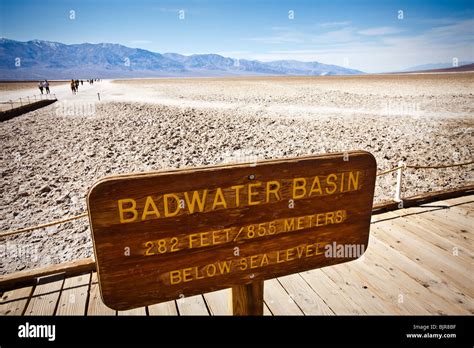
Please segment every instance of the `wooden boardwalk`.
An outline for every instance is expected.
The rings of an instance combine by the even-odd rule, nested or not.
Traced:
[[[365,254],[358,260],[348,263],[292,275],[266,281],[264,293],[265,304],[264,315],[405,314],[474,314],[473,248],[474,244],[474,195],[426,204],[422,206],[398,210],[373,216],[369,246]],[[105,306],[100,297],[96,274],[92,272],[75,277],[39,280],[37,285],[8,291],[1,295],[0,315],[230,315],[230,289],[214,292],[127,311],[115,311]]]

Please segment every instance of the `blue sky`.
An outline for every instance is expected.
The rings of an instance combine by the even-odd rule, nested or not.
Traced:
[[[231,57],[264,60],[293,59],[341,65],[369,72],[391,71],[428,63],[449,62],[456,57],[459,61],[474,60],[474,0],[468,1],[389,1],[378,0],[370,1],[341,1],[337,0],[323,1],[246,1],[221,1],[87,0],[62,1],[46,0],[1,0],[0,36],[21,41],[36,39],[62,42],[67,44],[89,42],[93,43],[108,42],[143,48],[160,53],[173,52],[185,54],[204,53],[216,53]],[[74,11],[75,18],[71,19],[70,11]]]

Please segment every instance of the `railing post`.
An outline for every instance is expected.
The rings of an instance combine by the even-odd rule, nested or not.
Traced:
[[[22,100],[23,99],[19,98],[20,102],[20,105],[23,106],[22,104]]]
[[[11,105],[11,109],[13,109],[13,101],[11,100],[9,101]]]
[[[394,201],[400,203],[402,202],[401,194],[402,188],[403,170],[405,166],[404,162],[403,161],[399,161],[398,164],[399,169],[397,171],[397,180],[395,194]]]

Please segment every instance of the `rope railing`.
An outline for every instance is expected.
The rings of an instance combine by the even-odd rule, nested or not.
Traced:
[[[446,165],[428,166],[410,165],[406,165],[400,161],[398,166],[382,172],[376,174],[377,177],[382,176],[388,174],[392,172],[398,171],[397,180],[397,187],[394,202],[400,202],[402,201],[400,196],[401,192],[401,180],[403,169],[407,168],[414,169],[437,169],[455,167],[463,166],[473,164],[474,161],[467,162]],[[49,227],[55,225],[64,223],[80,219],[88,216],[88,210],[78,215],[44,224],[20,229],[12,231],[8,231],[0,234],[0,238],[17,234],[23,233],[30,232],[34,230]]]
[[[392,172],[396,171],[402,168],[402,166],[399,166],[395,167],[391,169],[381,172],[376,174],[377,178],[379,176],[384,176],[382,175],[388,174]]]
[[[45,100],[57,100],[56,94],[52,94],[51,93],[47,94],[41,94],[29,96],[27,96],[0,102],[0,104],[10,104],[12,109],[14,108],[14,104],[20,104],[20,106],[27,105],[38,101]]]

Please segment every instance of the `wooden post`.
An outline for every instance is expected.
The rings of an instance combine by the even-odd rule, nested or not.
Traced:
[[[254,283],[238,286],[232,287],[232,310],[234,316],[241,316],[250,315],[259,316],[263,315],[263,299],[264,281],[255,281]]]
[[[401,196],[402,188],[403,170],[404,166],[404,162],[399,160],[398,165],[400,167],[397,171],[397,181],[395,194],[394,201],[398,203],[401,202],[402,202]]]

